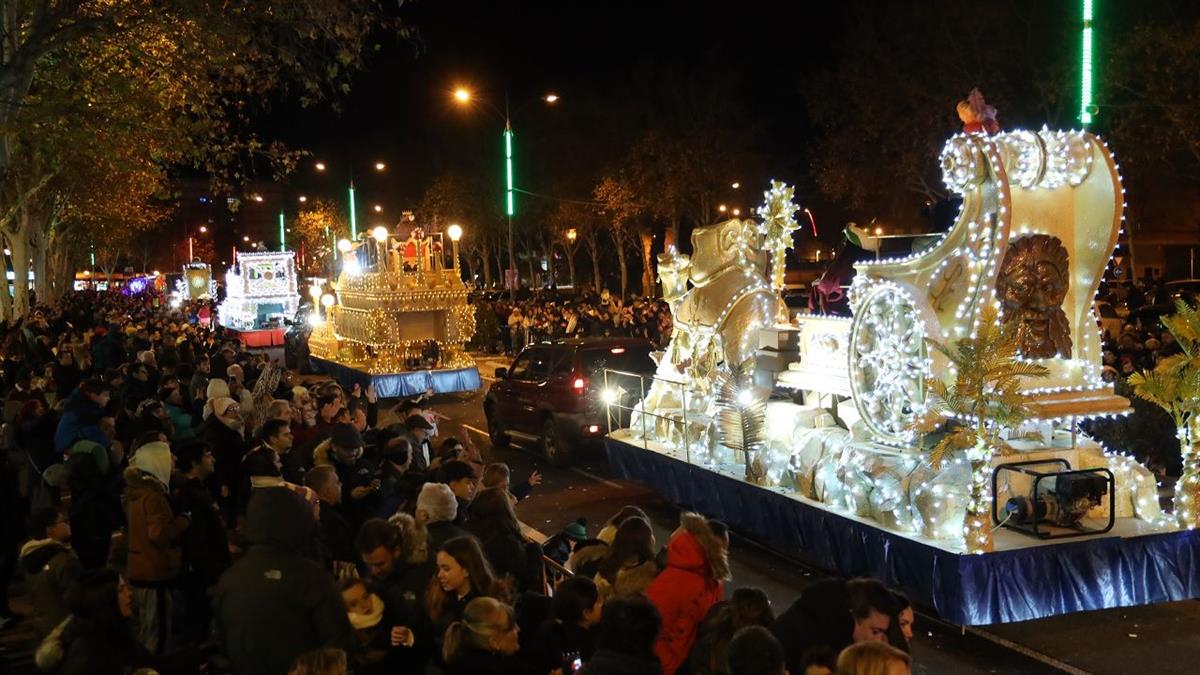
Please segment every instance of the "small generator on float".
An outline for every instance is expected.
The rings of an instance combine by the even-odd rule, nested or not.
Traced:
[[[1073,470],[1066,459],[1050,459],[1016,462],[997,465],[992,476],[992,517],[994,525],[1007,527],[1041,539],[1062,538],[1104,533],[1112,529],[1115,521],[1114,474],[1108,469],[1102,467]],[[1089,511],[1102,506],[1107,502],[1107,521],[1103,527],[1089,527],[1083,523]],[[1007,496],[1001,509],[1000,502],[1002,492]],[[1005,480],[1003,490],[1000,485],[1002,474]]]

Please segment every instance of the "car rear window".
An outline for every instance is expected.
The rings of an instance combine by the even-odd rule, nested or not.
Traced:
[[[656,365],[651,356],[651,349],[646,346],[633,346],[629,347],[617,347],[598,349],[589,349],[580,351],[580,359],[583,370],[590,375],[601,373],[603,369],[607,369],[645,374],[649,374],[655,371]]]

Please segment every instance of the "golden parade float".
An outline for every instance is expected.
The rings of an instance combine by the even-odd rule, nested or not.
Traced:
[[[850,291],[850,316],[779,314],[783,254],[796,227],[791,189],[773,182],[755,220],[729,220],[695,230],[690,257],[670,249],[659,258],[659,275],[677,327],[643,400],[628,410],[612,410],[606,447],[615,474],[651,484],[673,500],[727,521],[746,534],[827,568],[875,576],[910,593],[951,621],[966,625],[1016,621],[1069,612],[1200,597],[1199,541],[1186,471],[1171,514],[1160,509],[1156,478],[1137,461],[1088,437],[1078,425],[1084,419],[1127,415],[1131,405],[1101,378],[1101,340],[1092,302],[1122,228],[1124,193],[1114,158],[1102,139],[1085,131],[1002,131],[974,121],[991,111],[975,91],[960,112],[968,126],[948,141],[940,157],[944,181],[963,200],[956,222],[939,237],[926,237],[902,257],[859,262]]]
[[[437,393],[477,390],[482,384],[475,362],[463,347],[474,333],[474,310],[468,303],[468,288],[462,280],[457,258],[457,242],[463,230],[454,224],[445,232],[453,251],[450,264],[446,263],[447,252],[442,233],[427,234],[416,226],[402,240],[381,225],[357,242],[339,241],[342,266],[330,294],[314,288],[313,297],[320,300],[326,312],[309,337],[309,350],[315,365],[345,384],[373,385],[380,397],[412,396],[431,390]]]

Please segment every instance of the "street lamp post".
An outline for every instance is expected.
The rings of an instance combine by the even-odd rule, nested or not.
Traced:
[[[507,230],[506,235],[508,251],[509,265],[512,275],[511,284],[509,280],[509,271],[505,270],[505,283],[509,285],[510,297],[514,300],[519,281],[519,274],[515,257],[515,246],[512,222],[515,214],[513,159],[513,133],[507,93],[503,112],[484,99],[477,99],[469,89],[458,87],[453,94],[455,101],[461,105],[466,105],[474,101],[480,102],[500,117],[504,124],[503,137],[504,141],[506,186],[505,197],[505,210],[507,222]],[[558,102],[560,98],[557,94],[549,93],[538,99],[552,105]]]
[[[451,224],[447,229],[447,234],[452,243],[453,268],[456,272],[460,270],[459,253],[459,241],[462,237],[463,231],[461,226],[457,224]]]

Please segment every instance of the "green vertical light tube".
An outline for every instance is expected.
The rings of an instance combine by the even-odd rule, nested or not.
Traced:
[[[357,241],[356,211],[355,200],[355,189],[351,181],[349,188],[349,215],[350,237],[351,241]]]
[[[1079,119],[1084,127],[1093,121],[1093,115],[1091,111],[1093,107],[1093,63],[1094,59],[1093,40],[1093,0],[1083,0],[1082,5],[1081,81],[1081,106]]]
[[[280,250],[281,252],[286,251],[285,224],[285,216],[282,209],[279,214],[279,232]]]
[[[506,187],[506,213],[509,217],[515,214],[514,201],[513,155],[512,148],[512,142],[513,134],[510,127],[506,126],[504,133],[505,145]]]

